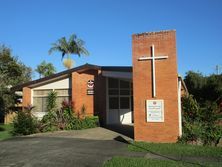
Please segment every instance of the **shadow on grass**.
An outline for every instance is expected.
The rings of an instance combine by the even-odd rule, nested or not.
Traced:
[[[0,132],[5,131],[5,128],[1,127],[0,128]]]
[[[157,153],[145,148],[139,146],[132,143],[128,143],[131,145],[133,145],[133,146],[143,150],[156,156],[157,156],[157,159],[161,159],[162,158],[166,160],[170,160],[172,161],[185,163],[199,166],[204,167],[206,166],[204,165],[203,165],[197,162],[193,162],[185,161],[183,160],[183,156],[182,156],[179,158],[175,158],[168,156]]]

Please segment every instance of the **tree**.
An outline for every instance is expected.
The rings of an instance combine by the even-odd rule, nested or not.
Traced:
[[[41,65],[40,63],[35,70],[38,74],[39,72],[39,77],[42,78],[40,77],[45,77],[53,74],[57,71],[56,70],[52,63],[46,63],[44,60],[42,63],[41,61]]]
[[[217,123],[220,121],[220,115],[218,106],[215,102],[211,102],[207,101],[201,106],[199,105],[192,95],[188,95],[190,96],[185,96],[182,98],[183,124],[183,133],[182,137],[179,141],[186,142],[192,142],[198,144],[202,143],[204,145],[213,145],[211,144],[217,145],[220,138],[221,138],[222,134],[222,128],[220,124]]]
[[[11,49],[7,47],[4,45],[0,45],[0,115],[4,115],[11,107],[13,107],[17,99],[16,95],[10,91],[10,87],[26,82],[31,80],[32,73],[32,69],[23,64],[22,62],[18,60],[18,58],[13,56],[12,53]]]
[[[215,102],[217,99],[222,97],[222,73],[221,75],[217,75],[213,74],[208,76],[204,76],[200,73],[191,71],[189,71],[186,75],[184,80],[188,89],[190,94],[192,94],[197,101],[198,102],[202,104],[203,104],[207,101]]]
[[[186,141],[195,141],[200,140],[205,145],[209,145],[213,143],[216,144],[222,135],[222,127],[220,123],[221,121],[221,108],[220,108],[222,96],[222,75],[217,75],[213,74],[208,76],[204,76],[200,73],[189,71],[186,76],[184,80],[191,96],[185,97],[182,99],[183,119],[183,135],[182,139]]]
[[[89,53],[84,46],[85,44],[85,42],[77,37],[75,34],[71,35],[68,41],[65,37],[60,38],[57,42],[52,44],[52,48],[49,50],[49,54],[51,54],[55,51],[63,53],[62,54],[62,60],[66,54],[67,55],[67,59],[63,62],[65,67],[69,69],[71,68],[73,64],[73,60],[71,58],[71,54],[75,54],[79,56],[80,57],[82,55],[89,55]]]
[[[189,89],[189,94],[190,92],[199,103],[202,99],[203,88],[206,83],[206,79],[205,78],[202,74],[198,72],[188,71],[186,74],[184,81],[185,81],[188,91]]]

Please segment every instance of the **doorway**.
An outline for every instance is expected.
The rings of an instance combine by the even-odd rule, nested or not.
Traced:
[[[133,122],[133,95],[132,84],[131,80],[118,79],[114,78],[107,78],[107,124],[132,124]]]

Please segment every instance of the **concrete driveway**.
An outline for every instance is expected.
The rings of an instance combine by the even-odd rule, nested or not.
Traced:
[[[109,160],[114,156],[144,156],[144,153],[139,153],[129,152],[127,149],[127,140],[131,140],[131,139],[118,133],[102,128],[93,128],[95,129],[90,129],[78,131],[66,131],[50,133],[41,134],[37,134],[25,137],[20,137],[7,140],[0,142],[0,166],[15,167],[28,167],[33,166],[40,167],[38,166],[48,167],[52,166],[55,167],[59,166],[68,167],[98,167],[103,165],[105,161]]]

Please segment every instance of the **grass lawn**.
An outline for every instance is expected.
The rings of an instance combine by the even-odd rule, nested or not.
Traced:
[[[8,124],[0,124],[0,141],[6,139],[13,137],[11,136],[13,135],[9,132],[12,130],[12,125]]]
[[[142,158],[132,157],[114,157],[110,160],[105,163],[103,167],[164,167],[168,166],[177,167],[197,167],[202,166],[217,167],[221,167],[222,165],[222,148],[220,147],[208,147],[192,145],[178,144],[160,144],[140,142],[135,142],[133,143],[128,145],[128,149],[131,151],[138,151],[143,152],[152,153],[156,155],[162,155],[166,157],[168,156],[170,157],[174,157],[175,160],[163,160],[146,158],[140,157]],[[192,159],[185,160],[186,157]]]
[[[106,162],[103,166],[104,167],[221,167],[222,164],[219,162],[210,162],[204,163],[194,162],[192,163],[179,161],[165,160],[150,159],[129,157],[113,157],[112,159]]]
[[[143,151],[157,154],[166,155],[185,156],[194,156],[215,157],[222,158],[222,149],[221,147],[199,146],[195,145],[177,144],[178,143],[170,144],[159,144],[151,143],[139,142],[135,142],[129,145],[128,144],[128,149],[132,151]]]
[[[200,167],[200,165],[196,164],[190,164],[181,162],[171,161],[160,160],[152,159],[139,158],[135,158],[129,157],[131,158],[121,157],[114,157],[109,161],[105,163],[103,167],[169,167]]]

